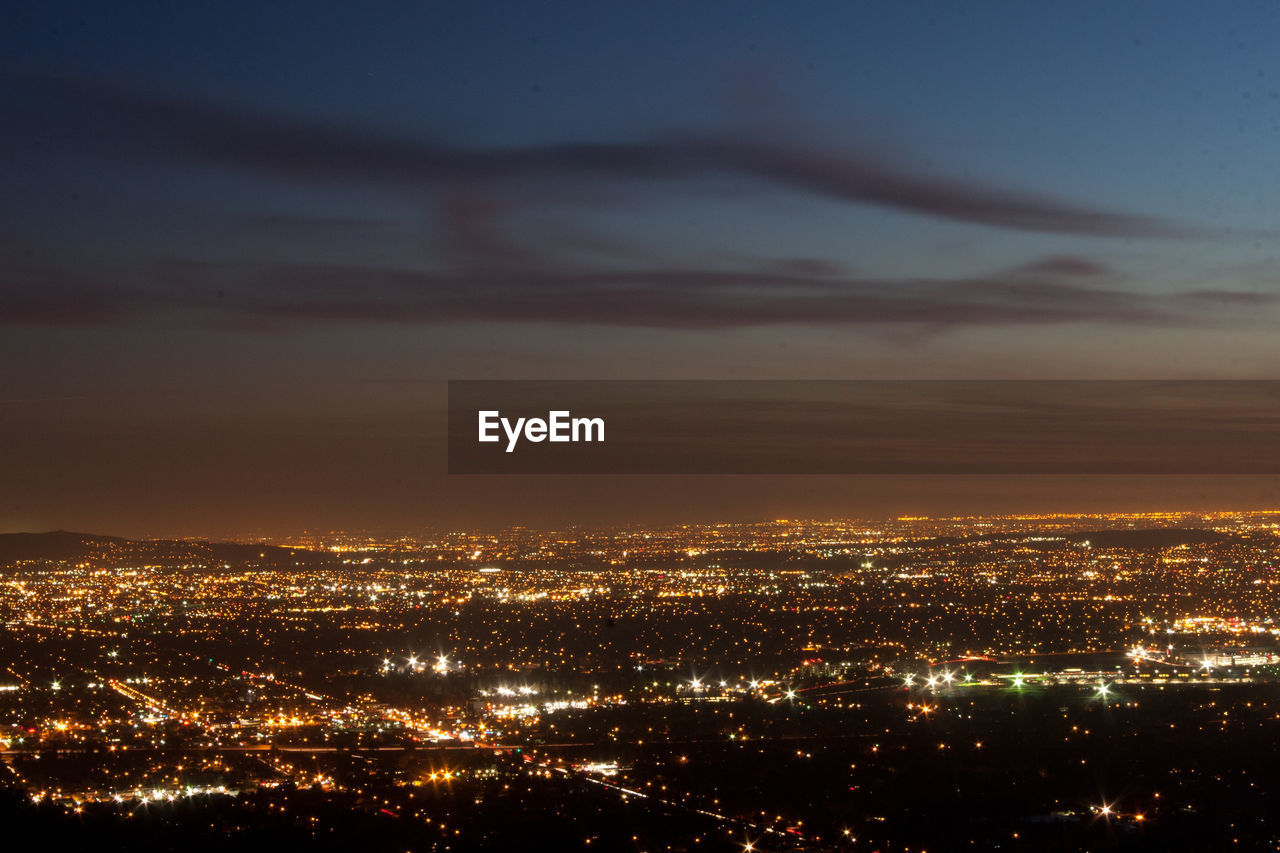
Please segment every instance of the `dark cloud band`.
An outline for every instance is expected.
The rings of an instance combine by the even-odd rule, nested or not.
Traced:
[[[442,145],[404,139],[392,135],[188,99],[152,94],[82,80],[25,78],[26,87],[37,89],[44,100],[89,113],[99,121],[122,123],[147,137],[154,149],[297,181],[374,183],[404,189],[453,184],[598,178],[633,181],[691,179],[727,174],[757,180],[768,185],[838,201],[883,207],[936,218],[1024,231],[1105,237],[1182,237],[1194,233],[1191,229],[1156,218],[1072,204],[1046,196],[944,177],[920,175],[886,162],[846,153],[725,136],[676,136],[624,142],[579,142],[491,149]]]

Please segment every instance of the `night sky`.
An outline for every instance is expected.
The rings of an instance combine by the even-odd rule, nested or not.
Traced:
[[[444,475],[444,380],[465,378],[1276,378],[1280,283],[1280,8],[1274,4],[1132,3],[579,3],[43,3],[10,4],[0,17],[0,531],[65,528],[134,535],[278,536],[309,527],[413,531],[462,524],[544,524],[991,511],[1280,506],[1275,479],[951,478],[453,478]]]

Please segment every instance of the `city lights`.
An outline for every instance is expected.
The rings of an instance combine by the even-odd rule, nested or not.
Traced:
[[[756,849],[773,849],[772,840],[848,836],[802,800],[764,815],[728,812],[724,795],[741,782],[740,802],[789,801],[813,780],[861,802],[926,748],[930,765],[976,798],[987,773],[1042,747],[1024,735],[1023,709],[1089,769],[1143,743],[1144,730],[1245,738],[1280,715],[1265,691],[1280,679],[1275,653],[1280,634],[1255,569],[1269,545],[1237,568],[1238,544],[1166,550],[1074,546],[1043,534],[1045,524],[1098,526],[1102,520],[1036,518],[870,524],[797,522],[564,533],[461,534],[413,543],[320,545],[308,564],[168,562],[142,545],[120,566],[67,561],[16,567],[0,586],[0,608],[13,654],[0,695],[0,743],[33,803],[160,813],[172,803],[200,804],[251,795],[283,808],[292,789],[351,801],[310,815],[321,826],[351,808],[462,830],[461,812],[423,810],[422,796],[462,796],[483,814],[483,803],[549,795],[554,779],[572,779],[616,797],[618,808],[646,803],[726,831],[748,827]],[[1135,616],[1166,600],[1170,583],[1221,603],[1215,615]],[[831,567],[753,568],[714,555],[827,552]],[[1167,824],[1154,796],[1130,813],[1107,801],[1090,810],[1112,824],[1158,828]],[[1204,568],[1156,577],[1124,569],[1154,557]],[[1169,776],[1192,799],[1196,778],[1173,756]],[[469,556],[477,549],[507,569],[477,573]],[[92,754],[105,770],[88,776],[73,755]],[[972,523],[984,537],[978,549],[954,534]],[[1066,825],[1080,817],[1067,805],[1044,820]],[[756,759],[770,762],[762,781],[746,769]],[[449,644],[424,659],[411,645]],[[1135,640],[1153,631],[1163,638],[1159,649]],[[578,800],[555,794],[556,808],[578,808]],[[1058,787],[1062,803],[1080,794]]]

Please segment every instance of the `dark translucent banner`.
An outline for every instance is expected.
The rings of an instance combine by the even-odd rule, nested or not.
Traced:
[[[459,380],[449,382],[449,471],[455,474],[1280,474],[1280,381],[484,381]]]

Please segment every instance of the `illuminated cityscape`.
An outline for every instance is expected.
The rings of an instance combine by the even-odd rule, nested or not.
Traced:
[[[623,853],[1280,852],[1280,325],[1280,5],[1255,2],[910,3],[320,2],[114,3],[51,0],[6,4],[0,40],[0,808],[6,849],[106,853]]]
[[[528,832],[560,849],[863,849],[1131,844],[1239,835],[1250,846],[1272,842],[1280,828],[1265,817],[1275,763],[1267,760],[1280,719],[1279,511],[777,522],[610,529],[450,531],[410,538],[324,532],[266,545],[129,540],[64,533],[2,535],[0,725],[7,793],[52,826],[127,834],[130,820],[162,833],[273,834],[299,843],[340,845],[373,832],[370,849],[502,849]],[[1006,791],[998,776],[1015,761],[1040,767]],[[994,785],[1001,791],[999,815],[980,807]],[[946,819],[922,823],[911,816],[922,807]],[[1225,751],[1246,760],[1219,767]],[[910,773],[910,796],[895,784]]]

